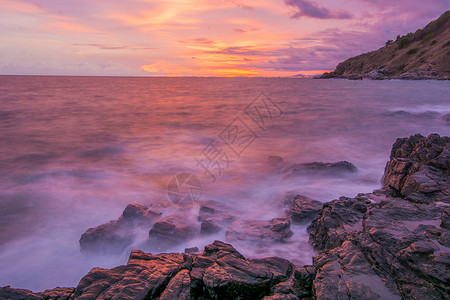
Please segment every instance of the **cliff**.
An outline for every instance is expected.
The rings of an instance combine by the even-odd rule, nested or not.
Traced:
[[[351,58],[339,64],[333,72],[323,74],[320,78],[373,79],[443,79],[447,80],[450,79],[450,11],[446,11],[441,17],[427,25],[425,28],[417,30],[415,33],[409,33],[404,36],[398,36],[395,41],[390,40],[386,42],[386,45],[380,49]]]

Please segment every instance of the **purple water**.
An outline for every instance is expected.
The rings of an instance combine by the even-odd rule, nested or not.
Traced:
[[[141,232],[142,239],[118,256],[90,256],[80,254],[78,241],[82,233],[88,229],[118,218],[127,204],[138,203],[146,205],[167,201],[167,182],[178,172],[191,172],[201,180],[203,188],[202,200],[213,199],[233,206],[236,215],[255,220],[266,220],[283,215],[276,203],[285,192],[292,191],[325,202],[343,196],[352,196],[378,188],[391,147],[397,137],[405,137],[416,133],[450,135],[450,126],[441,116],[450,113],[450,83],[445,81],[370,81],[308,80],[273,78],[131,78],[0,76],[0,266],[0,286],[8,285],[39,291],[57,286],[74,286],[93,266],[110,267],[126,263],[130,249],[139,247],[149,232]],[[226,148],[233,162],[213,183],[195,161],[210,142],[219,139],[219,134],[238,116],[245,118],[244,109],[263,91],[282,110],[282,115],[269,120],[265,131],[252,127],[258,136],[237,158]],[[358,167],[358,172],[347,176],[329,177],[286,177],[268,172],[266,161],[270,155],[280,156],[289,163],[349,161]],[[294,235],[289,243],[271,245],[263,249],[234,244],[237,249],[248,257],[282,256],[299,265],[311,263],[313,252],[307,242],[306,226],[294,225]],[[224,232],[193,240],[166,251],[181,251],[190,246],[202,247],[216,239],[225,240]]]

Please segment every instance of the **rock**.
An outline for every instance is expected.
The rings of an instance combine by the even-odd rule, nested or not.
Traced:
[[[286,212],[287,217],[294,223],[299,224],[304,224],[308,222],[317,217],[319,209],[322,209],[323,204],[319,201],[313,200],[304,196],[287,193],[281,201],[281,205],[284,207],[287,207]]]
[[[8,286],[4,287],[0,287],[0,299],[17,300],[22,300],[26,299],[35,300],[69,300],[73,294],[75,289],[73,288],[61,288],[59,287],[51,290],[47,290],[43,292],[38,293],[34,293],[28,290],[22,289],[13,289]]]
[[[186,300],[190,300],[191,298],[190,288],[191,284],[190,272],[186,269],[182,270],[173,278],[171,280],[159,299],[160,300],[169,300],[173,299]]]
[[[342,161],[334,163],[314,162],[310,163],[294,164],[284,169],[282,172],[286,174],[286,176],[300,176],[309,175],[330,176],[334,176],[356,172],[357,168],[352,164],[346,161]]]
[[[201,224],[201,234],[213,234],[218,232],[222,230],[222,228],[223,227],[219,226],[212,221],[208,220],[203,220]]]
[[[428,203],[434,201],[442,201],[450,203],[450,183],[449,179],[450,161],[450,138],[432,134],[426,138],[420,135],[411,136],[409,139],[397,139],[393,146],[390,159],[386,166],[383,182],[385,186],[393,189],[403,197],[405,197],[414,202],[423,203]]]
[[[440,226],[446,229],[450,230],[450,208],[446,208],[442,213],[441,220],[442,221]]]
[[[85,253],[112,254],[118,254],[122,253],[124,249],[132,244],[135,238],[133,228],[137,226],[140,227],[150,226],[160,217],[161,213],[155,210],[151,210],[146,206],[135,204],[128,204],[120,218],[116,221],[112,221],[94,228],[88,229],[81,237],[79,241],[81,251]]]
[[[149,232],[150,243],[154,245],[158,248],[162,247],[163,248],[180,243],[189,239],[196,235],[196,228],[187,224],[188,225],[179,225],[175,223],[172,219],[168,219],[155,223]],[[183,221],[180,217],[176,218]]]
[[[293,233],[290,229],[290,221],[286,218],[276,218],[269,221],[253,221],[255,220],[237,221],[233,222],[228,228],[226,233],[227,241],[245,241],[260,244],[260,245],[273,243],[274,242],[281,242],[285,241],[291,237]]]
[[[197,247],[192,247],[190,248],[185,248],[185,251],[184,252],[188,254],[191,254],[200,252],[199,248]]]
[[[213,223],[217,226],[225,227],[235,220],[235,218],[232,214],[232,210],[228,207],[222,203],[212,200],[201,202],[199,212],[198,221],[202,222],[205,220],[209,220],[207,221]]]
[[[381,80],[388,79],[389,77],[389,72],[383,69],[375,69],[373,70],[364,76],[364,78],[375,80]]]
[[[44,297],[34,293],[28,290],[22,289],[14,289],[9,286],[5,286],[7,287],[1,287],[0,290],[0,299],[17,300],[29,299],[32,300],[41,300],[45,299]]]
[[[362,194],[355,198],[344,197],[325,204],[318,217],[309,227],[310,240],[318,252],[314,259],[313,264],[317,272],[312,284],[315,297],[325,299],[445,299],[449,293],[448,284],[450,277],[448,270],[450,263],[450,254],[447,246],[450,232],[446,226],[448,204],[448,161],[445,157],[449,147],[448,138],[431,135],[427,138],[418,135],[405,139],[399,139],[394,145],[390,161],[386,168],[384,181],[385,185],[384,189],[370,194]],[[424,175],[438,185],[423,179]]]
[[[76,288],[72,299],[260,299],[269,294],[272,287],[280,282],[288,280],[293,275],[293,267],[291,263],[281,258],[246,259],[230,245],[216,240],[213,244],[206,246],[203,253],[186,255],[175,253],[153,255],[136,250],[132,251],[127,265],[109,269],[94,268],[82,279]]]
[[[79,241],[81,251],[85,253],[114,254],[120,254],[128,246],[133,242],[133,237],[127,229],[122,227],[115,221],[110,222],[99,226],[95,228],[91,228],[86,231],[81,237]]]

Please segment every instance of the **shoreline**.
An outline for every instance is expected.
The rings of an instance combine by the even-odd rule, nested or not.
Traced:
[[[393,299],[410,298],[445,299],[448,287],[446,283],[449,279],[446,269],[450,263],[450,146],[450,138],[432,134],[425,138],[419,134],[395,141],[383,178],[383,188],[367,194],[359,194],[354,198],[342,197],[319,206],[311,200],[300,195],[286,196],[284,200],[290,209],[289,221],[304,220],[314,216],[308,228],[310,242],[318,254],[314,256],[312,266],[297,267],[283,258],[246,259],[229,244],[217,241],[205,247],[203,253],[197,249],[186,249],[185,254],[177,253],[153,255],[136,250],[132,251],[127,265],[108,270],[95,267],[82,279],[76,288],[58,288],[39,293],[7,287],[0,288],[0,298],[13,299],[101,299],[105,298],[154,299],[235,299],[306,299],[313,297],[320,299],[332,299],[337,297],[365,299]],[[121,217],[131,217],[134,223],[136,217],[148,217],[149,210],[135,206]],[[288,221],[278,220],[270,225],[274,234],[288,234]],[[204,213],[211,214],[211,210],[204,209]]]

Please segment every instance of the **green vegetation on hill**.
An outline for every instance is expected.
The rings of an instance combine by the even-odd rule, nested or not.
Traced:
[[[351,58],[339,64],[333,72],[324,74],[321,78],[343,78],[358,79],[362,78],[379,79],[397,78],[412,79],[432,78],[437,79],[450,79],[450,9],[436,20],[430,23],[425,27],[413,33],[411,32],[403,36],[397,36],[396,41],[388,40],[383,48]]]

